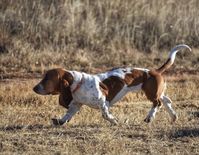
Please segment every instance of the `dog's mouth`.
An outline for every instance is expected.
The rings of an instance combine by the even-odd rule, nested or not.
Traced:
[[[36,85],[33,89],[34,92],[41,95],[50,95],[51,93],[50,92],[46,92],[41,84],[37,84],[39,85]]]

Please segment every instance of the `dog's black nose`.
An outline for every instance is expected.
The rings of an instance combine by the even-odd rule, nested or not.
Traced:
[[[34,92],[38,93],[39,87],[37,84],[33,89]]]

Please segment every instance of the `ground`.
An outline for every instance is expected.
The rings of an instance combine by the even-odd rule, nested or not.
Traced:
[[[62,154],[199,154],[199,99],[198,88],[199,79],[197,75],[183,76],[177,79],[175,74],[167,76],[168,85],[167,94],[173,99],[173,106],[178,114],[178,120],[174,123],[172,123],[168,114],[163,107],[159,110],[154,121],[148,124],[143,121],[150,109],[151,103],[147,101],[143,93],[131,94],[127,95],[122,101],[118,102],[115,107],[111,108],[111,112],[119,119],[119,125],[113,126],[103,119],[99,111],[85,107],[66,125],[59,127],[54,127],[51,123],[51,118],[63,116],[66,110],[62,107],[58,105],[58,100],[57,96],[39,96],[32,91],[32,88],[41,78],[18,78],[1,80],[0,97],[0,147],[0,154]]]

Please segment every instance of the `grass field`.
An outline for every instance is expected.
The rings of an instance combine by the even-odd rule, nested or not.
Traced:
[[[23,154],[79,154],[199,154],[199,95],[198,91],[199,85],[199,80],[198,76],[190,75],[190,77],[184,77],[176,78],[176,76],[168,76],[168,87],[167,94],[173,99],[173,106],[178,114],[179,118],[176,123],[172,124],[169,117],[164,108],[160,109],[154,121],[147,125],[143,120],[147,114],[151,105],[141,93],[127,95],[124,99],[111,109],[112,113],[119,119],[120,124],[117,126],[112,126],[102,118],[100,112],[91,108],[85,107],[67,124],[61,127],[54,127],[51,123],[51,117],[61,117],[66,111],[58,105],[58,99],[55,95],[46,97],[37,95],[32,91],[32,86],[37,83],[40,79],[17,79],[3,80],[0,82],[1,86],[0,93],[0,136],[1,140],[0,145],[0,154]]]
[[[63,0],[59,1],[51,0],[40,0],[34,1],[20,0],[16,1],[10,0],[0,0],[0,7],[0,154],[101,154],[127,154],[131,155],[142,154],[152,154],[199,155],[199,149],[199,24],[199,0],[149,0],[108,0]],[[33,86],[39,81],[46,70],[57,67],[61,67],[72,70],[84,71],[90,73],[96,73],[103,72],[114,67],[121,66],[157,68],[166,61],[170,49],[180,43],[186,43],[192,48],[193,52],[182,51],[178,53],[174,65],[164,74],[169,84],[166,92],[173,102],[173,106],[177,113],[179,118],[176,123],[171,123],[168,114],[163,107],[159,110],[154,121],[148,124],[143,121],[150,109],[151,105],[142,93],[130,93],[110,110],[119,120],[119,126],[112,126],[102,118],[99,111],[85,107],[66,125],[59,127],[54,127],[51,123],[51,118],[63,116],[66,110],[58,105],[58,96],[39,96],[32,91]]]

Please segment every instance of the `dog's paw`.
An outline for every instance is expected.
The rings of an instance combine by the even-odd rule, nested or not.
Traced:
[[[111,125],[114,125],[115,126],[119,124],[118,119],[114,119],[111,121]]]
[[[151,118],[150,117],[146,117],[144,120],[144,122],[149,123],[151,122]]]
[[[172,123],[175,123],[177,121],[178,117],[176,114],[174,116],[173,114]]]
[[[63,121],[59,119],[53,118],[52,121],[53,125],[58,126],[60,126],[64,124],[64,122]]]

